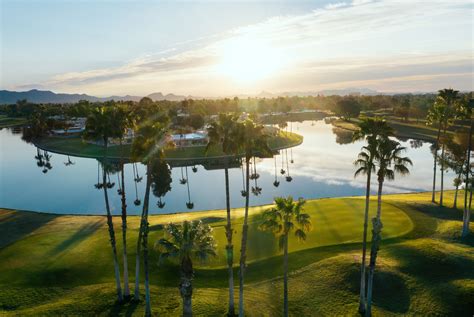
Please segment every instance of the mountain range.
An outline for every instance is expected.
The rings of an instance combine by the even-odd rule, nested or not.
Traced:
[[[139,101],[143,96],[137,96],[129,95],[121,96],[99,97],[92,96],[85,94],[78,94],[56,93],[49,91],[33,89],[28,91],[21,92],[4,90],[0,90],[0,104],[13,104],[20,100],[25,99],[33,103],[75,103],[81,100],[86,100],[92,102],[101,102],[113,100],[120,101]],[[349,95],[353,94],[372,95],[381,94],[377,91],[365,88],[356,88],[352,89],[325,90],[309,92],[292,92],[272,93],[264,91],[257,95],[241,94],[236,96],[240,98],[256,97],[263,98],[274,98],[280,96],[306,96],[329,95]],[[156,92],[146,96],[155,101],[165,100],[174,101],[180,101],[186,99],[202,99],[203,97],[188,96],[171,94],[164,94],[160,92]]]
[[[0,90],[0,104],[13,104],[20,100],[25,99],[33,103],[75,103],[81,100],[86,100],[92,102],[101,102],[113,100],[120,101],[138,101],[144,96],[135,96],[129,95],[121,96],[99,97],[92,96],[85,94],[78,94],[56,93],[48,91],[34,89],[32,90],[20,92],[4,90]],[[184,96],[172,94],[167,94],[165,95],[159,92],[145,96],[155,101],[165,100],[174,101],[179,101],[188,98],[196,98],[191,96]]]

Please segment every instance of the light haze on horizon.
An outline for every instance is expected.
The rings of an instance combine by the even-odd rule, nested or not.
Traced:
[[[237,94],[254,94],[264,91],[276,92],[352,88],[368,88],[384,92],[434,91],[448,87],[464,90],[473,90],[473,1],[461,0],[412,1],[406,0],[260,1],[120,1],[0,0],[1,27],[0,34],[0,89],[25,90],[36,88],[71,93],[85,93],[98,96],[121,95],[145,95],[155,92],[200,96],[221,96]]]

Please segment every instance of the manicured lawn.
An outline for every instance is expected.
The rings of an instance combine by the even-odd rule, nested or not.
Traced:
[[[25,124],[27,123],[27,119],[22,117],[14,118],[16,117],[9,117],[5,115],[0,115],[0,128],[4,128],[12,126],[20,125]]]
[[[105,218],[100,216],[67,216],[0,210],[0,225],[0,314],[13,315],[76,315],[143,314],[143,303],[115,304],[112,263]],[[462,211],[430,204],[431,193],[385,195],[382,218],[384,224],[383,238],[374,287],[375,315],[443,315],[470,316],[474,310],[474,241],[472,234],[466,241],[459,238]],[[305,244],[297,244],[294,238],[290,246],[290,313],[295,316],[334,315],[356,315],[362,220],[364,201],[362,197],[312,200],[307,203],[306,210],[312,217],[314,228]],[[249,240],[249,263],[246,273],[246,313],[251,316],[279,316],[281,311],[281,272],[282,259],[272,235],[257,230],[261,213],[267,206],[251,208]],[[162,224],[200,218],[212,226],[218,243],[219,256],[208,264],[196,264],[195,289],[193,303],[196,315],[223,316],[225,312],[227,275],[224,265],[224,210],[151,216],[151,244],[162,236]],[[178,277],[175,264],[157,265],[157,254],[154,250],[151,255],[152,311],[166,315],[180,315],[181,301],[177,287]],[[134,253],[139,218],[132,215],[129,219],[129,259],[131,283],[133,283]],[[235,263],[238,263],[242,209],[233,210]],[[120,218],[116,216],[115,223],[119,252],[121,251]],[[446,204],[452,204],[452,191],[446,194]]]
[[[66,138],[62,137],[48,137],[40,140],[37,145],[41,148],[54,152],[73,155],[77,156],[99,158],[104,157],[104,147],[84,142],[81,138],[77,137]],[[166,150],[165,155],[167,159],[203,159],[223,156],[225,154],[217,147],[213,147],[206,154],[206,146],[194,146],[196,147],[180,148]],[[279,135],[270,137],[269,142],[270,148],[275,150],[295,146],[299,144],[303,141],[303,137],[295,133],[280,133]],[[120,146],[109,146],[107,154],[109,158],[120,158],[122,150]],[[131,145],[124,145],[123,149],[124,157],[130,157]]]
[[[412,139],[416,139],[433,142],[436,141],[438,131],[435,127],[429,126],[421,122],[420,123],[416,123],[412,121],[408,122],[386,118],[389,124],[394,130],[394,135],[400,138]],[[338,119],[333,122],[332,124],[337,127],[354,131],[358,129],[356,125],[359,119],[352,119],[349,121]],[[448,131],[448,133],[453,133],[453,131]],[[456,128],[460,128],[459,126]]]

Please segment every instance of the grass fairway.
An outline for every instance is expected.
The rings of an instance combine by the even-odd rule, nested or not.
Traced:
[[[416,139],[425,141],[432,142],[436,141],[438,131],[435,127],[429,126],[423,123],[416,123],[412,121],[406,122],[392,118],[387,118],[388,123],[392,127],[394,131],[394,135],[402,139]],[[351,119],[350,121],[346,121],[341,119],[337,119],[331,123],[336,127],[348,130],[355,131],[359,128],[355,125],[361,120],[359,119]],[[454,131],[446,131],[451,135]],[[457,129],[461,128],[461,126],[454,127]]]
[[[32,316],[43,315],[143,315],[143,303],[115,304],[112,262],[105,217],[56,215],[7,210],[0,210],[0,315]],[[431,196],[428,192],[419,194],[391,195],[385,196],[382,216],[384,225],[383,240],[375,279],[374,302],[376,315],[444,315],[471,316],[474,309],[474,242],[472,235],[462,242],[459,237],[462,214],[460,210],[439,207],[429,203]],[[356,315],[357,308],[361,233],[364,202],[362,197],[323,199],[308,201],[306,211],[311,215],[314,227],[305,244],[290,242],[290,313],[295,316]],[[249,239],[249,263],[246,273],[246,309],[249,316],[279,316],[282,308],[282,259],[275,242],[270,234],[259,231],[260,213],[266,206],[251,208]],[[227,300],[225,259],[224,210],[199,212],[152,216],[150,220],[152,230],[150,239],[152,243],[161,237],[163,224],[190,219],[201,219],[213,226],[218,245],[219,256],[209,263],[196,265],[195,286],[193,305],[196,315],[224,316]],[[181,314],[181,301],[177,287],[178,277],[175,264],[171,263],[158,268],[156,251],[151,254],[152,305],[154,313],[173,316]],[[139,218],[132,215],[129,219],[129,259],[131,283],[133,283],[134,253]],[[237,264],[243,209],[233,210],[235,260]],[[120,242],[120,217],[114,219],[118,242]],[[452,204],[452,193],[448,192],[445,203]]]

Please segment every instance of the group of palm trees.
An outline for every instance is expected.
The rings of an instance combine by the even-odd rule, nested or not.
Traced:
[[[472,99],[462,98],[458,91],[450,88],[440,90],[434,104],[429,110],[427,118],[427,123],[437,128],[437,138],[432,148],[434,160],[433,169],[432,203],[436,203],[437,166],[440,165],[440,188],[439,205],[444,206],[444,174],[449,168],[453,170],[457,176],[454,181],[454,185],[456,189],[453,208],[457,208],[457,195],[459,186],[464,182],[465,186],[465,192],[462,236],[464,237],[469,233],[470,211],[470,203],[472,196],[472,181],[473,177],[470,159],[470,155],[472,148],[473,123],[472,118],[474,104]],[[455,131],[454,135],[449,131],[455,124],[457,120],[470,120],[470,129],[461,128]],[[471,193],[471,199],[468,199],[467,194],[469,190]]]
[[[129,297],[126,236],[127,226],[127,209],[123,176],[124,158],[120,163],[121,171],[120,192],[122,199],[122,220],[124,287],[122,292],[120,270],[115,239],[115,232],[108,200],[107,151],[109,137],[123,139],[125,131],[131,127],[135,127],[136,135],[132,145],[132,159],[146,164],[146,183],[137,243],[134,299],[140,299],[140,272],[142,259],[145,281],[145,314],[151,315],[149,275],[149,245],[148,241],[149,227],[148,223],[150,190],[159,198],[158,207],[165,205],[160,199],[170,188],[171,181],[158,185],[158,178],[171,179],[170,171],[163,159],[164,149],[169,145],[164,142],[169,126],[169,119],[164,112],[141,113],[132,120],[126,109],[119,107],[100,107],[95,109],[87,120],[85,138],[102,139],[104,146],[102,181],[110,240],[112,249],[118,300]],[[366,175],[366,196],[364,217],[359,305],[359,312],[371,317],[373,282],[382,229],[382,199],[384,182],[393,180],[397,174],[408,175],[412,161],[403,155],[406,149],[392,137],[393,131],[385,120],[378,118],[368,118],[360,121],[358,131],[354,133],[353,140],[364,140],[366,144],[362,148],[355,163],[357,169],[354,176]],[[243,188],[241,192],[245,203],[238,269],[238,316],[244,316],[244,304],[245,276],[247,265],[247,249],[250,193],[258,191],[258,183],[252,188],[249,181],[258,179],[255,158],[275,155],[268,145],[268,136],[261,125],[249,119],[243,121],[235,114],[222,114],[208,126],[209,142],[206,149],[218,148],[223,152],[226,211],[226,260],[228,275],[228,316],[235,316],[236,307],[234,292],[234,248],[229,177],[230,160],[240,157],[243,168]],[[169,257],[176,257],[180,264],[180,278],[179,291],[183,301],[183,315],[192,316],[192,282],[194,274],[193,259],[205,260],[210,256],[215,256],[215,243],[210,226],[198,221],[186,221],[181,224],[170,224],[164,227],[165,236],[156,243],[162,261]],[[456,91],[443,90],[430,111],[429,122],[438,126],[438,137],[434,147],[434,185],[436,181],[436,168],[439,163],[443,172],[449,167],[457,170],[460,180],[464,173],[467,180],[471,179],[468,156],[462,144],[469,144],[468,155],[470,151],[470,136],[468,142],[455,141],[461,148],[456,148],[449,142],[447,130],[458,112],[451,109],[456,103]],[[260,229],[273,232],[278,238],[284,261],[284,315],[288,317],[288,241],[290,232],[303,241],[311,227],[310,215],[303,213],[304,199],[275,198],[275,207],[264,213]],[[370,255],[367,266],[367,255],[371,185],[372,174],[377,176],[377,213],[372,219],[372,233],[370,247]],[[287,154],[287,167],[285,171],[282,158],[281,174],[290,179]],[[440,204],[443,203],[443,177],[442,173]],[[186,177],[182,176],[183,184],[188,182],[187,168]],[[275,178],[275,187],[280,182]],[[441,156],[437,154],[441,145]],[[275,159],[275,177],[277,168]],[[458,180],[456,188],[461,186]],[[188,194],[188,203],[192,203]]]
[[[394,132],[385,120],[378,118],[368,118],[360,121],[358,131],[354,133],[353,140],[365,140],[366,144],[362,148],[355,163],[357,169],[354,176],[366,174],[366,194],[363,235],[359,301],[359,312],[367,317],[372,315],[372,306],[373,282],[377,256],[380,244],[383,225],[381,219],[383,185],[385,181],[393,180],[397,174],[404,175],[409,174],[409,168],[412,164],[411,159],[402,155],[407,149],[391,137]],[[457,174],[454,183],[456,189],[453,208],[457,207],[458,188],[464,181],[465,191],[462,237],[469,233],[470,201],[466,198],[469,190],[472,198],[473,178],[470,162],[472,143],[473,124],[472,117],[472,99],[469,103],[461,100],[456,90],[450,89],[444,89],[439,91],[436,101],[429,111],[427,123],[437,127],[437,139],[432,147],[434,159],[434,167],[432,201],[435,202],[436,196],[436,173],[437,165],[440,164],[441,174],[441,186],[439,204],[443,207],[444,181],[444,173],[450,168]],[[372,218],[372,231],[370,257],[367,274],[367,245],[371,188],[371,177],[375,172],[378,184],[377,197],[377,209],[376,216]],[[447,132],[456,119],[468,119],[471,118],[471,126],[469,131],[463,130],[458,131],[453,135]],[[441,155],[438,154],[441,145]]]
[[[366,185],[366,195],[364,219],[360,286],[359,307],[359,312],[367,316],[371,316],[372,297],[373,289],[373,280],[375,269],[377,255],[381,239],[382,223],[381,219],[382,211],[382,205],[383,185],[386,180],[390,181],[394,179],[396,174],[407,175],[409,172],[408,166],[412,165],[411,159],[402,155],[406,148],[390,137],[394,132],[385,120],[369,118],[360,122],[359,129],[354,135],[354,140],[365,140],[366,144],[362,148],[355,163],[357,169],[354,176],[365,174],[367,178]],[[366,272],[367,243],[369,214],[369,209],[371,190],[371,183],[372,173],[376,174],[378,183],[377,198],[377,210],[376,215],[372,220],[372,235],[368,275]]]
[[[116,244],[115,231],[109,204],[108,189],[112,188],[109,175],[112,164],[107,157],[109,138],[119,138],[121,147],[124,134],[128,128],[134,126],[136,130],[136,136],[132,145],[132,159],[146,164],[146,183],[137,246],[134,299],[140,299],[140,271],[142,258],[145,280],[145,315],[151,315],[151,304],[150,300],[148,242],[149,225],[148,221],[150,192],[152,186],[155,196],[162,197],[169,189],[169,183],[162,189],[153,178],[163,177],[171,179],[170,173],[162,172],[169,169],[163,168],[163,150],[168,145],[163,141],[168,129],[168,118],[163,114],[141,120],[139,125],[135,127],[126,108],[109,106],[95,108],[87,120],[84,138],[103,141],[104,155],[102,159],[102,182],[98,181],[97,188],[103,190],[106,210],[108,228],[113,257],[118,301],[129,298],[127,250],[126,240],[127,230],[127,209],[123,168],[125,163],[123,157],[120,161],[121,177],[118,191],[122,199],[122,221],[124,286],[122,291],[120,269]],[[250,120],[240,121],[236,114],[221,114],[218,119],[210,124],[208,149],[212,147],[220,147],[225,155],[225,181],[227,216],[226,234],[227,240],[226,252],[229,277],[229,302],[228,315],[235,315],[233,267],[233,249],[228,168],[232,157],[241,157],[245,168],[245,211],[242,232],[239,269],[239,315],[244,316],[244,279],[245,275],[248,231],[248,214],[250,203],[250,179],[257,179],[255,156],[273,155],[268,145],[268,137],[262,126]],[[196,256],[202,259],[215,253],[210,227],[198,222],[185,222],[181,225],[171,224],[164,229],[173,243],[165,239],[160,240],[157,245],[163,259],[169,256],[178,256],[181,262],[181,275],[180,292],[183,299],[183,315],[191,314],[192,275],[193,274],[191,257]],[[181,184],[190,182],[185,168],[186,176],[182,175]],[[188,209],[193,207],[188,191]],[[251,191],[259,190],[257,182]],[[139,177],[135,168],[133,176]],[[250,166],[253,159],[253,172]],[[306,230],[310,227],[303,223]],[[304,237],[297,231],[300,238]],[[285,229],[286,235],[290,231]],[[163,205],[160,199],[158,204]]]

